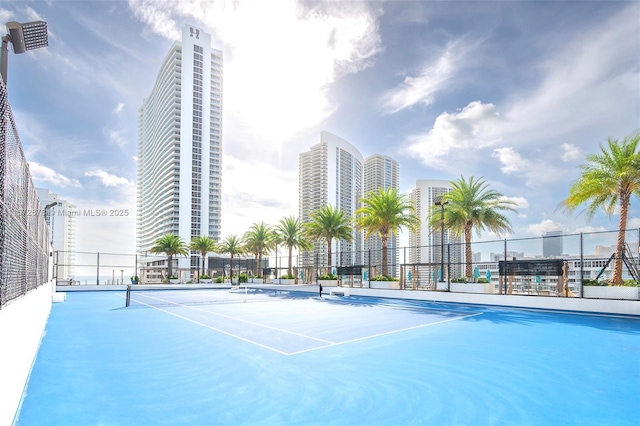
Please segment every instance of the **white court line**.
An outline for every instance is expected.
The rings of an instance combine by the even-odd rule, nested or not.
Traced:
[[[365,340],[406,331],[420,328],[444,323],[458,320],[479,315],[483,312],[478,312],[480,313],[471,314],[460,317],[448,319],[431,323],[414,326],[402,329],[385,332],[363,337],[344,341],[335,343],[325,346],[317,348],[313,348],[291,353],[288,355],[296,355],[298,354],[326,348]]]
[[[351,343],[388,335],[444,323],[458,320],[475,316],[482,315],[482,312],[462,316],[439,321],[376,334],[359,338],[338,342],[333,342],[304,335],[273,327],[265,326],[264,325],[205,310],[154,297],[143,295],[163,302],[209,313],[230,319],[279,331],[305,338],[316,340],[325,343],[325,345],[300,351],[287,353],[234,334],[183,316],[167,310],[137,300],[135,301],[149,307],[204,327],[241,340],[286,356],[295,355],[335,346]],[[118,297],[125,297],[119,294]]]
[[[254,345],[279,353],[283,355],[288,356],[289,354],[276,349],[250,340],[233,334],[206,324],[191,319],[167,310],[160,308],[156,306],[150,305],[140,301],[136,301],[136,302],[149,307],[168,314],[187,321],[221,333],[241,340]],[[117,295],[121,297],[121,295]]]
[[[304,338],[318,341],[324,343],[333,344],[334,342],[298,333],[292,331],[270,326],[255,322],[246,320],[231,316],[211,311],[204,309],[186,305],[155,297],[139,294],[139,296],[142,296],[157,300],[166,303],[171,304],[193,310],[205,312],[210,314],[228,319],[245,323],[263,328],[269,329]],[[154,306],[135,300],[138,302],[152,307]]]

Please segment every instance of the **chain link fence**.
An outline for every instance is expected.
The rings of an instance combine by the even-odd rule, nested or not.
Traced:
[[[6,86],[0,81],[0,289],[0,309],[10,302],[43,284],[47,281],[48,263],[48,227],[45,221],[45,213],[39,203],[37,194],[30,175],[28,163],[24,155],[15,123],[8,100]]]

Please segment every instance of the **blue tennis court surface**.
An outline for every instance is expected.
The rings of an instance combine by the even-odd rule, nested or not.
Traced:
[[[285,424],[389,425],[412,424],[456,425],[545,424],[616,425],[637,424],[640,389],[640,319],[528,311],[448,304],[355,297],[324,297],[286,292],[264,292],[263,296],[229,303],[189,303],[161,293],[130,296],[138,301],[125,309],[124,292],[68,293],[66,302],[54,305],[16,424],[23,425],[131,425],[172,424],[187,425]]]

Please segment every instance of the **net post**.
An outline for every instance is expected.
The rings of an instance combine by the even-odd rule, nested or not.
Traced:
[[[130,301],[131,285],[127,285],[126,294],[126,307],[129,307],[130,305]]]

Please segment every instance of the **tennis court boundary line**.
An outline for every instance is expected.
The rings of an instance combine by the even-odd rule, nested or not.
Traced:
[[[139,303],[146,306],[159,311],[166,313],[170,315],[184,320],[191,323],[219,332],[223,334],[246,342],[284,355],[289,355],[289,354],[268,346],[259,343],[242,337],[203,323],[186,317],[159,307],[147,304],[143,302],[137,301]],[[122,297],[121,295],[118,296]]]
[[[365,340],[393,334],[407,331],[445,323],[480,315],[482,315],[482,312],[477,312],[479,313],[470,314],[454,318],[451,318],[431,323],[414,326],[405,328],[376,334],[372,335],[344,341],[340,342],[333,343],[329,345],[317,348],[313,348],[295,352],[290,353],[289,355],[295,355],[303,353],[340,345],[352,343]]]
[[[455,318],[450,318],[426,324],[418,325],[357,338],[338,342],[334,342],[305,335],[269,326],[210,311],[176,303],[173,305],[216,315],[228,319],[262,327],[324,343],[324,345],[299,351],[291,352],[285,352],[277,349],[220,329],[215,327],[162,308],[139,301],[136,302],[146,306],[192,323],[257,346],[280,354],[286,356],[291,356],[323,349],[340,345],[347,344],[393,334],[459,320],[484,314],[480,312],[460,316]]]
[[[246,323],[255,326],[288,334],[328,344],[333,344],[336,342],[305,335],[291,331],[251,321],[235,316],[231,316],[185,304],[169,301],[165,299],[145,295],[145,297],[169,303],[176,306],[206,313],[209,314],[231,320]],[[144,303],[136,299],[136,302],[145,304]],[[153,307],[152,305],[146,305]]]

